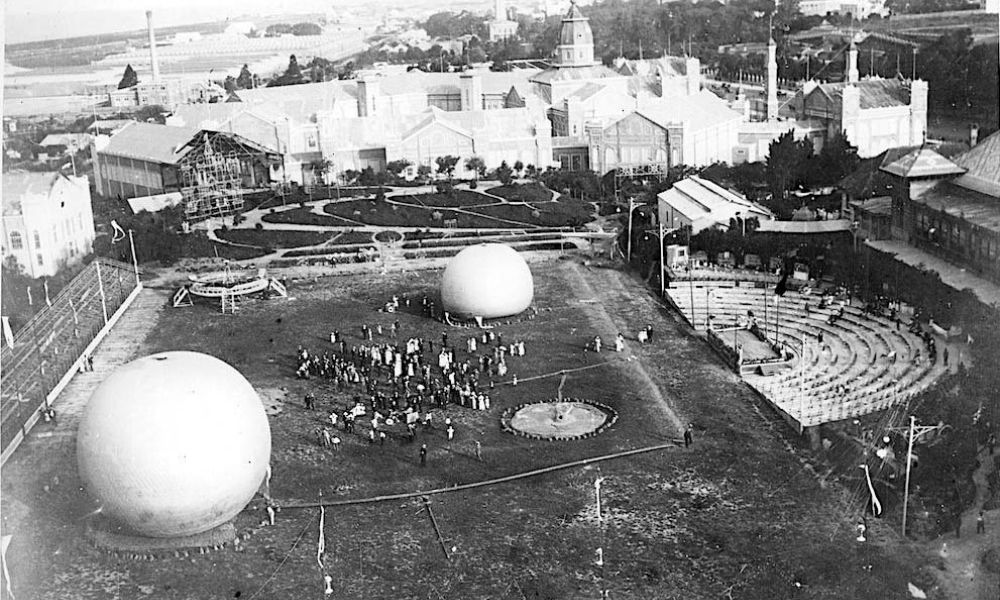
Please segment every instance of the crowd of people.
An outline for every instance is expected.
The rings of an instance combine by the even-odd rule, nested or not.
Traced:
[[[369,444],[384,444],[394,431],[406,441],[416,441],[418,431],[432,429],[434,410],[453,405],[482,411],[491,409],[491,392],[497,383],[508,378],[512,359],[526,356],[524,340],[505,340],[502,332],[491,329],[476,331],[474,335],[456,340],[446,331],[441,334],[440,342],[415,336],[403,337],[399,319],[389,324],[360,324],[357,337],[349,345],[347,337],[338,330],[330,333],[330,348],[317,353],[301,346],[297,350],[296,376],[301,379],[321,379],[331,382],[337,390],[357,392],[347,407],[333,410],[324,420],[329,422],[316,430],[316,439],[321,446],[339,449],[342,441],[336,434],[338,423],[344,433],[357,434],[367,438]],[[304,403],[307,410],[318,410],[315,392],[305,394]],[[455,427],[447,418],[444,425],[449,439],[454,439]],[[367,432],[358,430],[358,421],[367,420]],[[399,300],[394,297],[392,305],[398,306]]]

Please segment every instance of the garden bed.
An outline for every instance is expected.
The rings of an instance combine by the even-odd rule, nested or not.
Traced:
[[[491,204],[495,204],[499,201],[474,191],[458,190],[453,190],[448,193],[437,193],[415,194],[395,196],[391,199],[396,201],[430,207],[462,208],[469,207],[474,207]]]
[[[184,258],[220,258],[234,260],[243,260],[262,257],[273,252],[271,248],[250,248],[217,243],[209,240],[204,232],[194,232],[182,237],[181,245]]]
[[[298,207],[293,209],[267,214],[262,217],[262,221],[267,223],[286,224],[318,225],[322,226],[341,227],[347,225],[358,225],[354,222],[333,216],[326,215],[322,215],[311,212],[309,208]]]
[[[300,231],[296,230],[238,229],[216,229],[215,234],[220,238],[235,243],[261,247],[284,248],[296,248],[317,245],[329,240],[333,235],[329,232]]]
[[[373,251],[377,249],[371,245],[364,245],[360,244],[350,245],[343,245],[327,246],[320,248],[314,248],[299,250],[294,250],[287,252],[282,256],[285,258],[332,255],[336,254],[349,255],[358,253],[359,251],[368,250]]]
[[[533,182],[534,183],[503,185],[489,189],[487,193],[502,197],[512,202],[526,202],[530,203],[549,202],[553,199],[552,192],[541,184]]]

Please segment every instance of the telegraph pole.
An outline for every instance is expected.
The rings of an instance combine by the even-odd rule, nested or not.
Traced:
[[[629,198],[628,228],[627,249],[627,262],[631,262],[632,233],[633,212],[635,205],[634,198]]]
[[[659,222],[658,229],[659,257],[659,267],[660,293],[662,299],[665,293],[665,285],[664,270],[665,266],[664,261],[664,243],[665,230],[663,224]]]

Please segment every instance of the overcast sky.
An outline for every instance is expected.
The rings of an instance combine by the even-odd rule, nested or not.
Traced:
[[[145,10],[153,10],[157,26],[182,25],[250,14],[267,14],[324,12],[340,6],[360,4],[360,0],[204,0],[89,0],[79,3],[62,0],[3,0],[5,7],[4,23],[6,43],[62,38],[145,28]],[[367,0],[367,5],[396,3],[393,0]]]

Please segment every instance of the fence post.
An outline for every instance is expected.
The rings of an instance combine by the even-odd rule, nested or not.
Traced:
[[[95,262],[98,281],[103,314],[105,325],[109,319],[107,306],[105,292],[103,286],[103,282],[100,259],[93,261]]]

